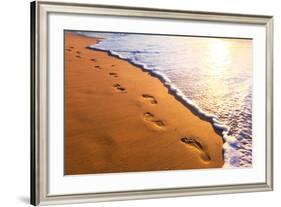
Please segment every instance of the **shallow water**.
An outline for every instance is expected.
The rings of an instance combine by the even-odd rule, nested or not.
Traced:
[[[194,106],[198,111],[207,117],[211,117],[215,127],[224,129],[223,136],[225,141],[224,148],[225,167],[248,167],[252,165],[252,60],[252,41],[244,39],[209,38],[199,37],[177,36],[151,35],[112,33],[78,32],[84,35],[103,38],[97,45],[93,45],[90,47],[110,52],[113,56],[114,55],[138,65],[165,79],[165,85],[176,92],[177,96],[189,104]]]

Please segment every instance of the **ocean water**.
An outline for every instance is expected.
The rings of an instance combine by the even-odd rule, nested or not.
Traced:
[[[215,128],[220,129],[225,142],[223,146],[224,150],[225,167],[248,167],[252,166],[252,59],[252,41],[248,39],[215,38],[180,36],[156,35],[117,33],[82,32],[78,32],[83,35],[102,38],[98,44],[89,47],[109,52],[110,54],[126,60],[147,70],[156,75],[164,82],[165,86],[173,90],[180,99],[193,107],[197,112],[211,121]]]

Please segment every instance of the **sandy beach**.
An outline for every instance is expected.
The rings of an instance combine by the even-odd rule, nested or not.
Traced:
[[[102,173],[171,170],[212,168],[220,168],[224,164],[222,147],[223,143],[222,137],[216,133],[211,123],[202,119],[194,114],[171,94],[158,78],[153,76],[128,62],[109,55],[105,52],[88,49],[87,46],[95,44],[98,40],[66,32],[65,37],[65,124],[65,175]]]

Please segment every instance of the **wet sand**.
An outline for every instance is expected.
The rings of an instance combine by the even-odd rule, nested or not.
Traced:
[[[157,77],[154,77],[126,61],[117,58],[109,55],[105,52],[88,49],[87,46],[94,44],[99,40],[65,32],[65,39],[65,150],[65,175],[102,173],[171,170],[207,168],[220,168],[224,164],[222,148],[223,142],[222,137],[216,133],[210,122],[204,120],[194,114],[173,96]]]

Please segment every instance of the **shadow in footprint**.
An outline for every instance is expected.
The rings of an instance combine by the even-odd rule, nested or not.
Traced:
[[[69,52],[71,52],[71,49],[65,49]]]
[[[72,46],[69,47],[72,49],[74,49],[74,47]]]
[[[152,122],[155,122],[153,123],[160,127],[164,127],[166,125],[164,121],[158,120]]]
[[[74,57],[81,58],[81,56],[79,55],[77,55]]]
[[[128,92],[126,90],[126,89],[119,84],[117,83],[118,84],[114,84],[113,87],[116,91],[124,93]]]
[[[199,152],[200,150],[201,155],[199,156],[205,161],[210,161],[211,159],[209,155],[204,149],[200,142],[193,138],[183,137],[182,139],[181,137],[181,142],[183,142],[183,143],[196,148]]]
[[[164,121],[163,121],[156,118],[155,115],[150,112],[145,112],[143,116],[144,116],[144,120],[152,123],[156,126],[161,128],[167,125],[166,124]]]
[[[113,72],[110,72],[109,75],[115,78],[119,77],[118,76],[118,74]]]
[[[155,116],[151,113],[149,112],[145,112],[147,113],[144,113],[144,117],[146,120],[150,120],[151,121],[154,117]]]
[[[93,58],[89,60],[92,60],[90,61],[96,62],[96,59]]]
[[[81,52],[80,51],[76,51],[77,54],[81,54]]]
[[[94,68],[100,69],[102,68],[98,65],[97,65],[93,67],[96,67]]]
[[[142,94],[142,96],[143,98],[148,100],[151,104],[157,104],[158,102],[154,96],[147,94]]]

